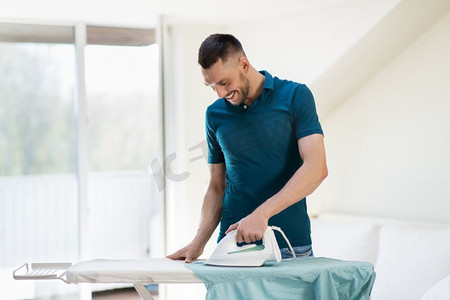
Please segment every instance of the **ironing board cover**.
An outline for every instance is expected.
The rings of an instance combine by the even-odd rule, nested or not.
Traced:
[[[338,299],[358,300],[368,299],[375,279],[373,265],[365,262],[344,261],[326,258],[298,258],[294,260],[284,260],[279,263],[272,261],[267,262],[263,267],[256,268],[207,266],[200,262],[196,262],[186,265],[205,283],[207,290],[206,299],[325,299],[329,300]]]
[[[166,258],[156,258],[152,259],[121,260],[109,259],[99,259],[80,262],[67,269],[66,273],[67,281],[73,283],[165,283],[197,283],[202,282],[192,271],[185,267],[184,261],[176,261]]]

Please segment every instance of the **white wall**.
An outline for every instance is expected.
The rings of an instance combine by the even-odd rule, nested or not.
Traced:
[[[324,211],[367,214],[368,215],[398,217],[419,220],[450,222],[450,61],[450,14],[447,14],[442,20],[387,65],[333,113],[322,122],[326,135],[326,145],[330,175],[314,196]]]
[[[385,0],[383,1],[351,1],[337,3],[335,6],[331,5],[322,9],[307,12],[262,19],[258,22],[231,25],[226,29],[237,37],[242,43],[251,63],[258,69],[268,70],[273,75],[308,84],[312,82],[325,71],[335,61],[339,58],[397,4],[400,0]]]

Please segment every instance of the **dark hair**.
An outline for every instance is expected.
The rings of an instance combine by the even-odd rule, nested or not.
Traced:
[[[232,35],[228,34],[213,34],[204,40],[199,49],[198,58],[198,62],[203,69],[208,69],[220,59],[225,60],[229,57],[229,55],[234,53],[241,52],[245,55],[241,44],[237,38]]]

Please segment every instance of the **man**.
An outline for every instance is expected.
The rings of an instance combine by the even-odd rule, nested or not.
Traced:
[[[310,222],[307,212],[305,197],[313,192],[327,175],[327,171],[322,131],[316,112],[313,96],[305,85],[272,77],[267,71],[259,72],[252,67],[244,52],[241,44],[234,36],[226,34],[212,34],[201,44],[199,51],[199,62],[206,85],[212,88],[220,98],[207,108],[206,117],[206,125],[208,148],[208,159],[211,175],[209,186],[204,199],[200,224],[196,235],[190,244],[167,257],[190,262],[198,258],[203,251],[205,245],[220,221],[219,240],[232,230],[237,230],[237,242],[254,242],[261,239],[268,225],[276,225],[284,231],[298,255],[312,256],[310,232]],[[276,235],[284,259],[291,255],[283,238]]]

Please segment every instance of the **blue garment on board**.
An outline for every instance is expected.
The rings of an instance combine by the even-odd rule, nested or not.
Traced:
[[[369,298],[375,278],[373,265],[366,262],[344,261],[326,258],[307,258],[287,259],[280,262],[269,261],[262,267],[221,267],[204,265],[202,261],[185,264],[198,277],[203,281],[207,289],[206,300],[216,300],[225,299],[230,300],[255,299],[259,300],[263,299],[292,300],[296,299],[307,300],[364,300]]]
[[[246,105],[234,106],[224,98],[218,99],[206,109],[206,128],[208,148],[208,162],[212,164],[225,163],[226,169],[226,187],[223,199],[223,209],[218,241],[223,238],[228,227],[253,212],[256,208],[283,188],[287,182],[303,163],[298,150],[298,140],[311,134],[323,134],[317,115],[313,96],[306,85],[273,77],[267,71],[261,71],[265,78],[262,94],[248,108]],[[275,225],[282,229],[293,246],[303,246],[311,244],[310,231],[310,221],[307,213],[306,198],[301,200],[269,219],[269,225]],[[275,234],[280,248],[288,247],[285,241],[279,234]]]

